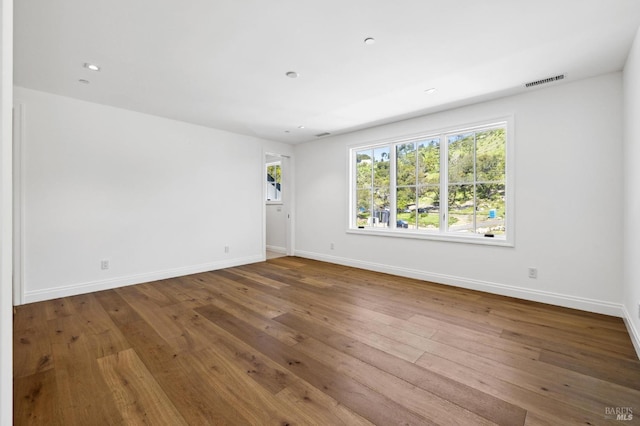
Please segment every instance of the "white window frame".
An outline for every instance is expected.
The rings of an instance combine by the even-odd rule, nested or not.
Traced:
[[[511,247],[515,247],[515,181],[514,166],[515,162],[514,149],[514,115],[510,115],[468,124],[450,127],[378,141],[351,145],[347,147],[349,189],[348,194],[348,218],[347,233],[354,234],[443,241]],[[389,146],[390,158],[390,210],[389,224],[396,224],[397,211],[396,202],[396,145],[404,143],[423,141],[435,137],[440,137],[440,189],[441,199],[444,203],[440,202],[440,228],[436,230],[399,229],[393,226],[387,228],[371,227],[360,228],[356,226],[356,153],[365,149],[372,149]],[[506,234],[489,237],[481,234],[452,232],[447,230],[448,216],[448,150],[447,135],[493,128],[502,124],[506,129],[505,198],[505,209],[507,213],[505,219]]]

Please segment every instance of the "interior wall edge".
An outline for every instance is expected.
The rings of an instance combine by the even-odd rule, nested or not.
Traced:
[[[12,128],[13,68],[13,16],[14,4],[13,0],[0,0],[0,164],[0,316],[0,425],[11,425],[13,421],[13,353],[12,349],[13,335],[12,293],[12,194]]]
[[[570,295],[529,289],[498,283],[478,280],[462,277],[412,269],[336,256],[330,256],[320,253],[297,250],[295,255],[300,257],[379,272],[447,285],[473,290],[486,292],[492,294],[517,298],[535,302],[543,303],[600,314],[625,318],[622,304],[601,301]]]

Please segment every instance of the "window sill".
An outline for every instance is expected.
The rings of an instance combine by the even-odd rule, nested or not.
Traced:
[[[281,201],[272,201],[268,200],[264,203],[266,203],[266,205],[283,205],[283,202]]]
[[[502,236],[490,237],[485,237],[477,234],[457,235],[434,233],[387,229],[381,228],[374,229],[372,228],[348,228],[346,232],[349,234],[379,236],[397,238],[417,239],[471,244],[508,247],[514,247],[514,243]]]

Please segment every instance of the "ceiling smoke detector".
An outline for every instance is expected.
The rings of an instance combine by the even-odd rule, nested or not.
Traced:
[[[531,82],[526,83],[524,87],[530,88],[528,87],[533,87],[544,84],[551,83],[556,81],[563,80],[566,76],[566,74],[561,74],[556,76],[543,79]]]

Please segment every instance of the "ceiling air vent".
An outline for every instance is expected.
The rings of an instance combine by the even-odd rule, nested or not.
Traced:
[[[331,134],[328,132],[323,132],[325,133],[321,133],[314,135],[317,137],[323,137],[328,136]]]
[[[543,79],[531,82],[526,83],[525,86],[526,88],[538,86],[544,84],[551,83],[556,81],[563,80],[566,76],[566,74],[563,74]]]

